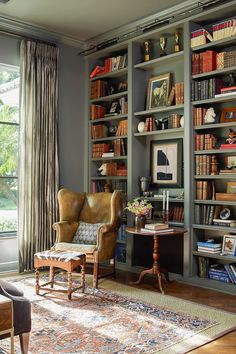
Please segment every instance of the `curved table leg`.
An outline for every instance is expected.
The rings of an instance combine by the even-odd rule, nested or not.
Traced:
[[[139,278],[136,282],[132,282],[130,283],[136,285],[140,284],[143,278],[146,274],[154,274],[153,272],[153,268],[147,270],[145,270],[140,273]]]

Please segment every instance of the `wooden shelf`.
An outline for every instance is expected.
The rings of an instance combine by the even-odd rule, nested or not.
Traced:
[[[184,128],[171,128],[173,129],[157,130],[148,132],[138,133],[134,133],[134,136],[138,137],[143,136],[157,135],[161,134],[160,135],[173,133],[180,132],[184,132]]]
[[[154,59],[147,62],[144,62],[134,65],[135,70],[136,69],[149,70],[157,66],[158,65],[174,64],[177,60],[179,60],[183,59],[184,52],[182,51],[180,51],[180,52],[167,55],[166,56]]]
[[[184,203],[184,199],[182,199],[170,197],[169,200],[169,202],[180,203]],[[162,197],[147,197],[147,200],[153,202],[157,201],[157,202],[161,201],[160,202],[162,201]]]
[[[176,111],[185,109],[184,108],[184,104],[180,104],[178,105],[168,106],[164,106],[151,109],[142,111],[135,112],[134,115],[134,116],[138,117],[139,116],[144,116],[153,114],[158,113]]]
[[[207,99],[203,100],[196,101],[192,101],[192,103],[194,106],[198,105],[211,104],[211,103],[215,104],[223,102],[227,102],[234,101],[236,100],[236,93],[235,95],[229,96],[225,96],[214,98]]]
[[[198,150],[194,151],[195,156],[196,155],[209,154],[232,154],[230,153],[234,154],[236,153],[236,149],[232,149],[233,148],[229,149],[220,149],[204,150]]]
[[[103,157],[95,158],[91,158],[91,161],[97,161],[112,160],[122,160],[127,159],[127,156],[116,156],[112,157]]]
[[[232,66],[232,67],[221,69],[216,70],[208,72],[200,73],[202,74],[197,74],[192,76],[192,79],[196,79],[209,77],[214,76],[224,76],[226,74],[231,73],[236,71],[236,66]]]
[[[100,75],[97,76],[91,79],[90,80],[90,81],[94,81],[99,80],[104,78],[117,77],[125,75],[128,73],[128,69],[126,68],[122,68],[124,69],[121,69],[113,71]]]
[[[236,201],[228,201],[212,200],[194,200],[194,203],[197,204],[201,204],[218,205],[235,205],[236,207]]]
[[[222,231],[228,233],[236,233],[236,228],[230,227],[219,226],[211,225],[195,224],[192,225],[193,229],[207,230],[218,231]],[[223,237],[223,235],[216,235],[219,237]]]
[[[220,123],[208,124],[196,126],[194,128],[195,130],[212,129],[224,128],[236,126],[236,122],[232,122],[228,123]]]
[[[236,257],[234,256],[225,256],[218,254],[213,254],[205,252],[193,251],[193,254],[196,256],[198,256],[210,258],[221,260],[232,262],[236,262]]]
[[[128,115],[126,114],[118,114],[120,115],[116,115],[102,118],[98,119],[92,120],[89,121],[89,124],[94,124],[102,122],[107,122],[123,119],[128,117]]]
[[[127,91],[123,91],[123,92],[116,93],[111,95],[105,96],[99,98],[93,99],[90,100],[90,103],[94,103],[106,101],[111,101],[119,98],[125,96],[127,96],[128,92]]]
[[[91,141],[92,143],[104,141],[110,141],[118,139],[123,139],[127,138],[127,135],[123,135],[121,136],[114,136],[102,138],[96,139],[92,139]]]
[[[192,48],[192,51],[203,51],[201,50],[212,48],[210,49],[219,48],[230,47],[231,45],[235,45],[236,43],[236,36],[232,36],[234,37],[230,37],[222,39],[215,41],[210,42],[206,44],[198,46]]]

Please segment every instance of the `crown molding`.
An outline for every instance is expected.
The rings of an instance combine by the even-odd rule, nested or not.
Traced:
[[[36,39],[48,41],[59,44],[60,43],[72,46],[77,48],[84,49],[87,47],[86,42],[72,37],[66,36],[57,32],[49,31],[43,27],[34,25],[27,23],[8,17],[0,16],[0,31],[19,36],[23,37],[32,37],[32,39]]]

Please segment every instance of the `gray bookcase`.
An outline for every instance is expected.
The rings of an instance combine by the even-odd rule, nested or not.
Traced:
[[[218,50],[232,48],[236,48],[236,36],[209,43],[190,49],[190,32],[202,26],[205,27],[231,16],[236,9],[236,0],[223,4],[183,20],[163,26],[134,38],[101,50],[88,56],[86,61],[87,77],[95,66],[103,63],[105,58],[126,52],[128,60],[126,68],[98,76],[87,81],[88,104],[86,108],[88,138],[87,143],[87,153],[85,179],[87,190],[92,191],[93,182],[105,181],[109,183],[113,181],[126,181],[126,199],[130,200],[140,195],[139,184],[140,176],[150,176],[150,151],[151,141],[157,141],[180,138],[183,142],[183,187],[177,189],[163,188],[153,189],[153,194],[161,194],[164,189],[170,189],[170,206],[184,206],[184,223],[180,223],[188,230],[183,239],[178,241],[180,246],[173,244],[176,248],[177,259],[181,259],[181,270],[172,275],[181,281],[230,293],[235,293],[236,285],[198,277],[198,257],[202,256],[218,262],[236,262],[236,258],[217,255],[202,254],[196,250],[196,242],[211,237],[221,238],[230,229],[220,226],[195,224],[194,211],[196,205],[203,205],[228,206],[236,214],[236,202],[209,200],[204,201],[196,199],[196,181],[201,180],[214,181],[217,189],[221,192],[225,188],[227,181],[236,181],[236,176],[232,174],[226,175],[195,175],[195,155],[215,155],[221,159],[229,154],[236,155],[236,151],[231,150],[212,150],[196,151],[194,145],[195,133],[208,134],[213,133],[219,137],[225,137],[229,128],[235,129],[236,122],[193,126],[193,111],[195,107],[214,107],[218,113],[225,107],[236,106],[236,96],[215,98],[195,101],[191,102],[191,83],[195,80],[199,80],[220,77],[236,71],[235,66],[202,74],[191,75],[191,63],[192,53],[213,49]],[[147,86],[149,78],[161,75],[166,73],[172,73],[172,85],[179,81],[184,81],[184,104],[160,107],[153,109],[146,109]],[[92,139],[91,134],[91,125],[98,124],[116,125],[125,118],[128,122],[128,134],[119,138],[125,139],[127,152],[125,156],[104,158],[92,157],[92,144],[99,142],[111,142],[118,137],[113,136],[104,138]],[[184,116],[184,127],[139,133],[137,129],[138,123],[151,116],[157,119],[162,117],[169,116],[174,113],[178,113]],[[91,120],[90,109],[90,104],[103,104],[107,106],[113,101],[125,95],[128,99],[128,113],[115,116]],[[125,92],[113,93],[97,99],[90,99],[90,91],[91,83],[97,80],[127,80],[128,86]],[[126,251],[126,261],[117,263],[118,268],[136,272],[140,271],[140,266],[135,260],[135,251],[138,245],[130,234],[127,238],[117,241]],[[100,164],[107,161],[122,162],[126,164],[128,172],[127,177],[109,176],[99,176],[96,171]],[[152,41],[153,47],[153,54],[151,60],[147,62],[143,61],[143,44],[146,39]],[[159,39],[163,34],[167,37],[166,56],[160,57]],[[177,28],[180,33],[180,51],[175,53],[174,48],[174,33]],[[161,209],[161,198],[149,197],[156,209]],[[127,224],[132,225],[132,216],[128,214]],[[180,192],[184,192],[184,199],[177,199]],[[236,233],[236,228],[230,228],[231,233]]]

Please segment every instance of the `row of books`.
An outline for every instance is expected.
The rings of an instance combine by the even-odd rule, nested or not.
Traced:
[[[96,139],[103,138],[108,136],[108,129],[107,125],[103,124],[99,124],[97,125],[92,125],[91,128],[91,133],[92,139]]]
[[[117,138],[119,139],[115,139],[110,145],[110,148],[108,152],[104,152],[101,157],[103,158],[107,158],[119,156],[126,156],[127,154],[127,146],[126,141],[122,138]]]
[[[204,107],[195,107],[193,111],[194,126],[204,125],[205,121],[204,119],[207,109]]]
[[[125,55],[113,56],[115,57],[109,57],[104,60],[104,64],[103,66],[99,65],[96,65],[90,74],[90,79],[91,79],[99,75],[100,75],[114,71],[125,68],[127,65],[127,53],[123,54]]]
[[[202,180],[204,181],[196,181],[196,199],[199,200],[206,200],[213,199],[215,195],[215,188],[214,181],[206,181]]]
[[[212,134],[196,134],[195,137],[195,149],[196,151],[207,150],[211,150],[216,148],[216,141],[217,141],[216,137]]]
[[[106,111],[106,107],[105,107],[101,105],[91,104],[90,109],[90,114],[91,120],[99,119],[104,118]]]
[[[176,105],[180,104],[183,104],[184,102],[184,82],[177,82],[179,83],[175,83],[175,103]]]
[[[112,192],[115,190],[119,190],[120,191],[125,195],[127,194],[127,181],[123,180],[110,180],[110,182],[108,177],[108,180],[98,180],[92,181],[92,193],[101,192],[109,191]]]
[[[223,282],[236,284],[236,264],[234,263],[230,263],[232,264],[227,264],[215,266],[210,267],[208,271],[208,277],[211,279]]]
[[[103,97],[107,95],[108,95],[108,83],[106,81],[102,80],[98,80],[91,83],[91,99],[95,99]]]
[[[199,53],[193,53],[192,56],[192,75],[196,75],[199,74],[216,70],[219,70],[224,68],[228,68],[236,65],[236,50],[220,52],[218,54],[216,51],[212,50],[207,50],[207,51]]]
[[[211,79],[200,80],[196,80],[192,82],[191,91],[191,100],[194,101],[203,100],[208,99],[216,97],[214,96],[221,93],[221,88],[225,87],[224,86],[222,79],[218,78],[209,78]]]
[[[215,206],[213,205],[200,205],[196,204],[195,207],[195,222],[196,224],[207,225],[212,225],[215,213]]]
[[[125,227],[126,229],[126,224],[122,223],[118,231],[117,237],[117,241],[126,241],[126,234]]]
[[[215,160],[215,156],[207,155],[196,155],[195,158],[195,174],[198,175],[210,175],[212,172],[212,164],[216,162],[217,163]]]
[[[102,157],[103,154],[109,152],[110,148],[110,145],[107,143],[96,143],[92,144],[92,158],[97,158]]]
[[[192,48],[197,46],[202,45],[207,43],[207,41],[214,41],[230,37],[235,35],[236,33],[236,19],[232,19],[228,20],[228,19],[216,24],[213,24],[211,28],[209,31],[204,28],[200,28],[192,32],[191,33],[191,46]]]

